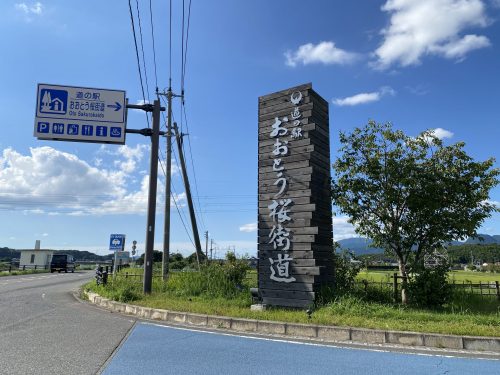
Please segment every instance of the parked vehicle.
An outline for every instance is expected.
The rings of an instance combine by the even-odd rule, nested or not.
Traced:
[[[54,254],[51,261],[50,266],[50,271],[52,274],[55,270],[59,272],[63,271],[67,273],[69,271],[73,273],[75,269],[75,264],[73,256],[66,254]]]

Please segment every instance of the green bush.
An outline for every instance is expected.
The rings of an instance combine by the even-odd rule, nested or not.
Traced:
[[[354,290],[355,284],[355,279],[360,270],[360,266],[358,264],[351,262],[352,255],[345,251],[340,254],[334,253],[334,263],[335,281],[333,290],[336,295],[343,295],[350,292]]]
[[[452,299],[452,287],[447,281],[449,268],[447,264],[443,264],[435,267],[436,268],[426,268],[422,266],[414,268],[411,276],[408,281],[407,289],[410,303],[416,306],[430,308],[434,308],[441,307]]]

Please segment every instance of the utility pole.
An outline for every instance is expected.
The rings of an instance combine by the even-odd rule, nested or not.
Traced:
[[[213,260],[213,243],[214,243],[213,239],[211,239],[210,250],[210,260]]]
[[[205,231],[206,248],[205,251],[206,249],[205,253],[207,260],[208,258],[208,231]]]
[[[153,112],[153,125],[152,129],[143,129],[139,130],[133,129],[126,129],[126,133],[133,133],[140,134],[151,137],[151,151],[149,184],[148,207],[146,238],[144,262],[144,275],[143,290],[144,294],[150,294],[152,287],[153,254],[154,246],[155,223],[156,207],[157,183],[159,136],[164,133],[160,131],[160,112],[166,110],[160,106],[160,100],[155,100],[153,105],[150,104],[138,105],[127,104],[127,108],[134,108],[143,110],[147,112]]]
[[[171,86],[171,79],[169,79],[169,87],[166,93],[165,92],[161,93],[157,92],[157,96],[162,95],[167,97],[167,130],[165,134],[166,136],[166,173],[165,196],[164,221],[163,253],[162,262],[162,279],[167,281],[169,272],[170,241],[170,228],[171,186],[171,165],[172,143],[172,99],[175,97],[182,97],[182,95],[173,94]]]
[[[169,81],[169,87],[167,93],[167,104],[168,109],[167,116],[166,149],[166,175],[165,198],[164,221],[163,257],[162,260],[162,277],[164,281],[167,280],[169,271],[170,241],[170,208],[171,204],[170,200],[171,196],[171,145],[171,136],[172,134],[171,129],[172,107],[172,97],[173,95],[171,87],[171,81]]]
[[[200,258],[203,254],[200,241],[193,204],[191,193],[190,186],[188,179],[184,156],[182,145],[181,133],[180,135],[178,131],[177,124],[174,122],[173,128],[175,132],[177,144],[179,152],[179,159],[186,192],[186,197],[187,199],[191,222],[195,244],[198,267],[200,266]]]

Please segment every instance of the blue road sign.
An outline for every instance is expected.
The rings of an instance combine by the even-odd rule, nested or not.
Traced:
[[[110,241],[109,250],[114,251],[123,251],[125,244],[125,235],[123,234],[111,234],[110,237]]]
[[[38,122],[37,127],[37,131],[40,133],[49,133],[50,123],[46,122]]]
[[[93,126],[91,125],[82,125],[82,135],[88,136],[92,136],[93,134]]]
[[[86,142],[124,144],[125,140],[126,116],[126,91],[79,87],[39,84],[37,94],[36,116],[34,134],[38,139],[55,140],[66,140]]]
[[[122,131],[122,129],[118,127],[111,127],[110,134],[111,137],[121,137]]]
[[[107,127],[103,126],[97,126],[96,129],[96,136],[101,137],[107,137]]]
[[[77,124],[68,124],[67,133],[69,135],[78,135],[79,131],[79,125]]]
[[[64,115],[67,111],[68,99],[68,91],[64,90],[47,89],[43,89],[40,91],[41,99],[39,102],[39,109],[40,113],[49,114],[60,114]]]
[[[52,133],[55,134],[64,134],[64,124],[60,123],[53,123],[52,128]]]

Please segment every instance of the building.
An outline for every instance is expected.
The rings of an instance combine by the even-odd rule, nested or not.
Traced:
[[[21,269],[25,268],[28,269],[38,268],[42,269],[49,268],[52,257],[54,250],[28,249],[20,250],[21,254],[20,258],[19,267]]]

